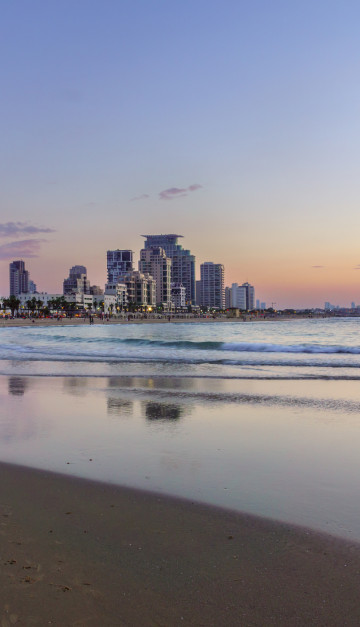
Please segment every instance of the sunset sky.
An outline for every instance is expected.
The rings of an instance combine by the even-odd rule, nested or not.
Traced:
[[[246,0],[31,0],[1,1],[0,35],[1,76],[0,295],[9,294],[8,263],[23,258],[39,291],[62,292],[62,282],[72,264],[86,265],[91,284],[105,285],[107,249],[131,248],[137,261],[143,242],[140,233],[178,233],[184,236],[182,244],[197,256],[197,271],[204,260],[225,264],[226,283],[250,281],[256,288],[256,297],[280,307],[323,306],[325,300],[348,306],[352,300],[360,305],[360,175],[360,2],[345,0]]]

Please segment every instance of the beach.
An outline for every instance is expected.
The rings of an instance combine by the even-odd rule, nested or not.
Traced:
[[[358,545],[296,527],[163,496],[4,464],[0,464],[1,557],[2,561],[1,577],[2,601],[0,620],[2,627],[9,625],[115,626],[119,625],[259,625],[358,625],[360,620],[358,593],[360,574],[360,549]]]
[[[360,437],[359,347],[356,342],[358,321],[303,321],[289,323],[192,325],[105,325],[29,326],[2,329],[0,341],[0,532],[2,603],[0,625],[115,625],[250,625],[358,625],[360,621],[358,594],[360,571],[360,508],[358,444]]]

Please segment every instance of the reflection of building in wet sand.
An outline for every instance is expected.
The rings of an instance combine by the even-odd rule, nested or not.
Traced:
[[[142,403],[143,408],[146,419],[150,421],[167,421],[171,422],[179,420],[184,414],[189,413],[189,406],[186,406],[178,404],[163,402],[159,402],[147,401]]]
[[[132,389],[149,389],[153,390],[157,389],[164,390],[193,390],[197,384],[197,380],[189,377],[164,377],[160,376],[156,377],[116,376],[118,377],[108,377],[108,387],[114,389],[125,389],[129,391]]]
[[[121,416],[125,415],[128,416],[133,414],[133,402],[122,398],[116,397],[108,397],[107,400],[107,413],[110,415],[116,415]]]
[[[18,377],[12,376],[8,378],[8,393],[15,396],[20,396],[24,395],[28,387],[29,382],[26,377]]]
[[[75,396],[81,396],[85,394],[87,390],[86,389],[88,386],[88,377],[77,377],[73,376],[71,377],[64,377],[63,382],[64,388],[68,394]]]

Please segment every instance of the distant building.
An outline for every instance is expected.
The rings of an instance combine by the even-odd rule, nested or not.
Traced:
[[[225,287],[225,308],[228,309],[231,307],[231,288],[229,287]]]
[[[127,300],[129,305],[144,306],[156,306],[156,282],[150,274],[137,271],[130,271],[132,272],[125,273],[122,278],[122,283],[126,284],[127,294]]]
[[[124,274],[130,272],[134,270],[133,263],[133,251],[129,250],[122,250],[119,249],[115,250],[107,250],[107,282],[115,284],[121,280]]]
[[[21,260],[17,260],[9,264],[9,272],[10,292],[10,296],[17,296],[21,293],[29,293],[29,273],[25,269],[25,263]]]
[[[37,292],[37,287],[35,283],[29,277],[28,284],[28,293],[31,294],[36,294]]]
[[[89,292],[91,295],[100,296],[104,294],[104,290],[99,286],[93,285],[94,286],[90,286],[90,292]]]
[[[246,309],[250,311],[255,309],[255,291],[254,287],[247,282],[244,282],[241,287],[245,289],[246,297]]]
[[[36,301],[41,302],[43,307],[49,306],[50,301],[63,297],[63,294],[42,292],[37,292],[36,294],[28,293],[22,293],[18,295],[20,302],[20,307],[26,309],[27,307],[27,302],[31,300],[35,296]],[[73,297],[65,297],[68,302]]]
[[[128,306],[128,296],[127,287],[125,283],[112,283],[114,284],[107,283],[105,286],[105,291],[104,293],[106,296],[111,295],[115,296],[116,309],[118,307],[122,309]]]
[[[224,264],[216,264],[212,262],[206,262],[200,265],[200,273],[201,277],[200,282],[200,305],[218,309],[224,309],[225,303],[224,272]]]
[[[196,280],[196,305],[200,306],[201,298],[201,280]]]
[[[63,286],[63,294],[90,294],[90,283],[87,277],[87,270],[85,266],[80,265],[76,265],[69,269],[69,274],[68,278],[64,279]]]
[[[184,308],[186,305],[186,290],[184,286],[180,283],[172,283],[171,286],[171,299],[173,304],[175,308]]]
[[[195,282],[195,256],[191,254],[189,250],[184,249],[178,242],[178,238],[184,236],[173,234],[165,234],[163,235],[143,235],[145,242],[144,248],[147,249],[157,247],[163,248],[167,257],[171,259],[172,263],[171,274],[171,281],[175,283],[180,283],[185,287],[186,293],[186,304],[196,305]]]
[[[231,289],[230,307],[249,311],[254,309],[255,299],[255,292],[254,287],[247,282],[245,282],[240,287],[237,283],[233,283]]]
[[[166,256],[166,254],[163,248],[157,247],[159,246],[141,250],[140,252],[139,271],[150,274],[156,282],[156,305],[162,305],[166,308],[171,307],[171,267],[172,263],[170,258]]]

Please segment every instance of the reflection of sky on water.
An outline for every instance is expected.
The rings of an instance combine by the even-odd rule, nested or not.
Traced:
[[[0,377],[0,459],[6,461],[183,496],[310,526],[360,540],[360,458],[358,454],[360,435],[360,412],[352,411],[360,401],[360,393],[356,382],[268,382],[255,382],[145,377],[76,378],[22,377]],[[281,398],[285,397],[295,402],[282,405]],[[262,402],[247,402],[246,393],[249,399],[257,397]]]

